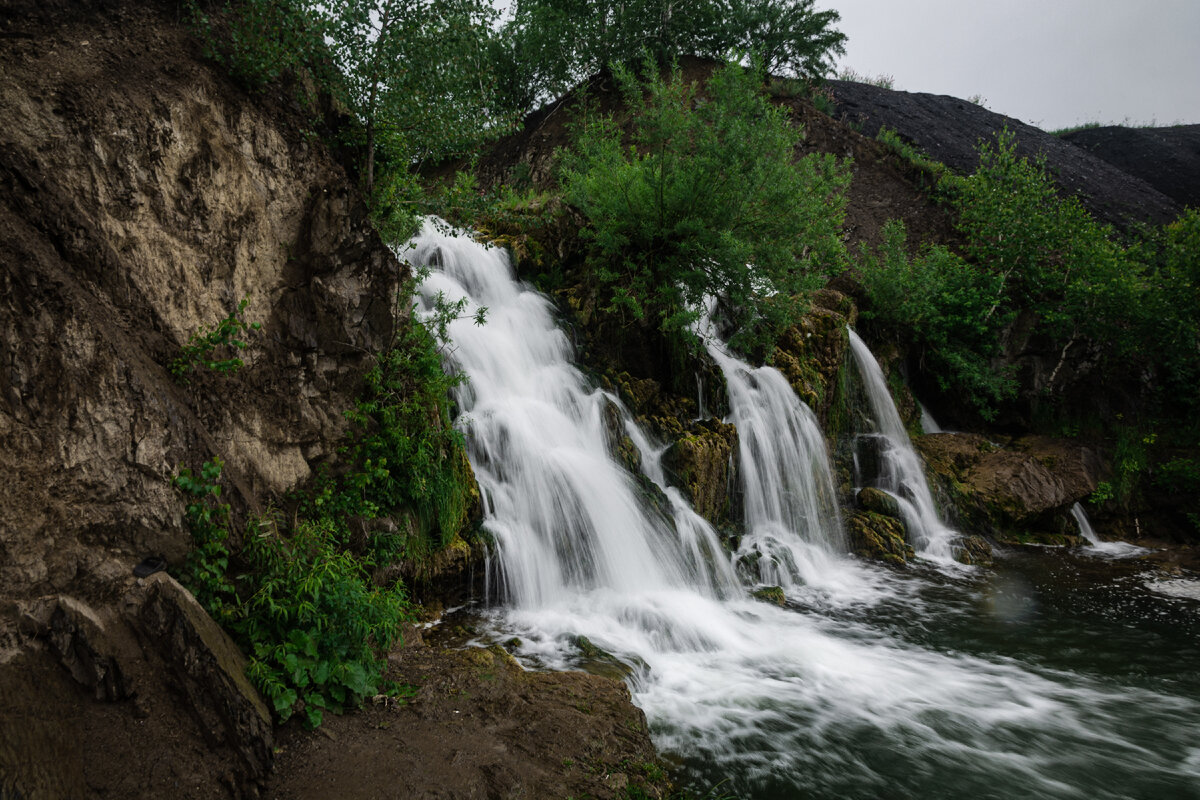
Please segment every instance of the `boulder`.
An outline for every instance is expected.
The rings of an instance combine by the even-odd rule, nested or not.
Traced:
[[[116,631],[111,621],[104,619],[88,605],[74,597],[58,595],[40,598],[32,603],[21,618],[21,628],[25,635],[43,639],[75,680],[92,691],[97,700],[118,701],[130,696],[132,687],[120,665],[122,658],[139,657],[136,649],[130,654],[124,631]]]
[[[914,556],[914,549],[906,540],[904,523],[895,518],[868,511],[854,513],[847,521],[851,551],[860,557],[897,565],[902,564]]]
[[[668,447],[663,457],[663,467],[672,483],[679,487],[701,516],[718,526],[728,523],[732,516],[733,494],[730,490],[735,472],[738,435],[736,426],[714,419],[700,421]]]
[[[864,510],[897,519],[901,518],[900,508],[896,499],[884,491],[870,487],[860,489],[857,498],[859,506]]]
[[[848,342],[846,327],[857,319],[857,310],[852,300],[842,293],[829,289],[823,289],[813,294],[812,307],[799,323],[784,333],[776,344],[772,362],[788,380],[799,397],[808,404],[823,422],[827,421],[836,402],[840,373],[845,361]]]
[[[914,442],[925,460],[929,474],[945,488],[967,526],[984,530],[997,537],[1017,541],[1049,541],[1060,533],[1071,506],[1094,491],[1102,473],[1102,464],[1096,452],[1077,441],[1040,436],[1023,437],[1002,446],[975,434],[934,434],[918,437]]]
[[[982,536],[973,535],[964,537],[954,546],[954,558],[961,563],[969,565],[987,566],[991,564],[993,560],[992,546]]]
[[[770,586],[753,591],[752,596],[756,599],[764,602],[768,602],[782,607],[786,605],[786,596],[783,589],[778,586]]]
[[[154,644],[174,674],[174,683],[182,692],[193,715],[199,719],[210,747],[228,748],[234,757],[231,766],[238,786],[252,787],[266,779],[272,765],[274,740],[271,715],[263,701],[246,676],[247,661],[234,643],[205,611],[191,593],[164,571],[137,582],[124,598],[124,613]]]

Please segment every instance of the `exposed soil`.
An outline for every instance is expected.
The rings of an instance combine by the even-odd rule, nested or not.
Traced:
[[[1134,128],[1115,126],[1083,129],[1064,134],[1060,138],[1138,178],[1183,206],[1200,208],[1200,124],[1157,128]]]
[[[371,798],[444,798],[490,800],[504,798],[616,798],[628,787],[638,787],[648,797],[661,797],[665,787],[642,712],[631,704],[628,689],[619,680],[582,673],[527,673],[500,647],[451,650],[425,645],[415,630],[406,633],[407,646],[390,655],[390,676],[399,682],[418,686],[416,694],[402,703],[382,699],[352,715],[328,718],[318,731],[307,731],[292,723],[280,731],[275,773],[266,795],[274,800],[353,800]]]
[[[990,140],[1006,126],[1016,136],[1018,153],[1029,158],[1043,157],[1062,190],[1078,195],[1086,207],[1100,220],[1122,227],[1134,222],[1166,223],[1182,212],[1181,204],[1140,177],[1146,170],[1141,166],[1126,172],[1111,163],[1042,130],[961,99],[948,96],[897,91],[855,82],[830,81],[839,119],[873,138],[883,125],[896,131],[900,137],[958,172],[970,173],[978,163],[977,142]],[[1139,163],[1152,162],[1158,155],[1148,150],[1132,157]]]

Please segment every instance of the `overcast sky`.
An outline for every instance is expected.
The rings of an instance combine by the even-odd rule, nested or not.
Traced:
[[[896,89],[968,97],[981,94],[988,108],[1049,130],[1089,122],[1144,124],[1200,123],[1200,0],[817,0],[817,7],[834,8],[841,13],[840,29],[849,36],[846,55],[839,63],[869,76],[884,74],[894,76]]]

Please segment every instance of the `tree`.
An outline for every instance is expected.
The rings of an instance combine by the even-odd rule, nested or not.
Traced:
[[[511,19],[504,29],[501,80],[505,92],[519,108],[528,109],[537,101],[559,96],[584,79],[614,65],[630,65],[648,53],[662,67],[685,55],[717,59],[756,57],[765,69],[785,71],[800,77],[819,77],[830,70],[832,56],[844,51],[845,36],[831,27],[841,18],[836,11],[814,12],[812,0],[593,0],[516,0]]]
[[[730,343],[743,348],[762,344],[794,322],[805,308],[797,296],[844,267],[841,227],[850,172],[832,156],[815,154],[796,160],[795,147],[802,133],[762,95],[760,73],[731,64],[717,70],[707,83],[705,96],[674,69],[665,81],[649,63],[644,83],[622,68],[616,74],[633,120],[629,146],[622,143],[622,131],[612,118],[592,118],[582,126],[574,152],[565,155],[562,175],[565,197],[585,214],[594,246],[591,265],[599,282],[611,293],[611,308],[652,322],[676,340],[690,341],[689,327],[706,297],[716,297],[724,304],[736,332]]]
[[[496,13],[486,0],[345,0],[339,3],[313,6],[327,16],[330,47],[345,79],[347,101],[362,123],[365,149],[363,180],[368,193],[375,189],[377,153],[383,149],[400,170],[409,168],[413,162],[456,155],[466,151],[489,132],[502,128],[495,102],[487,55]]]

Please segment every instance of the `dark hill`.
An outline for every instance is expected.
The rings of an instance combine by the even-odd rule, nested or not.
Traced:
[[[1114,126],[1083,129],[1064,134],[1060,138],[1142,180],[1181,205],[1200,207],[1200,124],[1159,128],[1133,128]]]
[[[979,105],[950,96],[902,92],[854,82],[830,81],[840,119],[860,129],[864,135],[875,136],[883,125],[896,131],[902,138],[953,169],[963,173],[972,172],[978,161],[976,146],[981,139],[990,139],[1005,126],[1017,136],[1019,154],[1031,158],[1043,156],[1061,189],[1078,195],[1087,208],[1099,219],[1122,228],[1134,222],[1166,223],[1182,212],[1182,203],[1157,188],[1138,170],[1125,171],[1103,157],[1018,120],[990,111]]]

